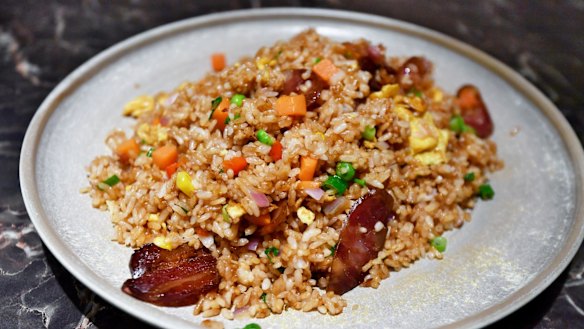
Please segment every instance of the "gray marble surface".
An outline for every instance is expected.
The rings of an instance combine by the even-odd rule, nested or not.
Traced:
[[[19,153],[26,128],[38,106],[56,84],[74,69],[100,51],[128,37],[165,23],[218,11],[255,7],[296,6],[335,8],[372,13],[415,23],[447,34],[481,49],[509,65],[532,82],[556,104],[572,125],[582,141],[584,136],[584,0],[548,1],[415,1],[399,0],[377,1],[368,0],[356,1],[335,0],[317,1],[290,0],[286,1],[236,0],[206,1],[107,1],[89,0],[69,1],[1,0],[0,5],[0,328],[145,328],[149,326],[110,305],[85,287],[63,268],[43,245],[27,215],[20,192],[18,176]],[[581,248],[569,267],[552,285],[527,305],[495,324],[491,328],[584,328],[584,248]]]

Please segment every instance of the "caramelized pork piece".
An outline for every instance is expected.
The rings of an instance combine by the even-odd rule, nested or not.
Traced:
[[[483,101],[478,88],[472,85],[464,85],[457,91],[457,102],[460,108],[462,117],[465,123],[474,128],[478,136],[482,138],[488,138],[493,132],[494,126],[485,103]]]
[[[376,257],[384,245],[387,233],[387,223],[394,218],[393,206],[394,200],[386,190],[376,190],[358,200],[351,212],[348,221],[342,230],[331,268],[327,290],[340,295],[349,291],[363,282],[366,273],[362,271],[363,266]]]
[[[384,85],[389,84],[396,83],[396,71],[386,63],[385,54],[384,56],[385,48],[381,45],[373,45],[366,41],[360,41],[356,42],[347,42],[343,43],[345,50],[345,56],[355,59],[358,63],[361,70],[369,71],[372,75],[372,77],[368,83],[372,91],[379,91]]]
[[[187,245],[183,245],[172,251],[162,249],[152,244],[149,244],[134,252],[131,259],[130,266],[133,278],[125,281],[122,287],[122,291],[138,299],[160,306],[183,306],[195,304],[203,294],[217,289],[220,279],[216,266],[218,261],[206,250],[195,250]]]
[[[423,57],[413,56],[415,57],[411,57],[402,64],[398,70],[398,80],[401,86],[405,89],[415,88],[419,90],[425,89],[426,85],[431,83],[430,78],[432,70],[432,63]]]
[[[323,104],[322,103],[320,96],[323,89],[328,88],[328,84],[314,73],[308,78],[311,82],[307,89],[304,92],[300,90],[300,86],[306,82],[302,77],[303,70],[296,69],[285,72],[286,79],[282,91],[282,95],[288,95],[293,92],[299,94],[304,94],[306,101],[307,110],[311,110]]]

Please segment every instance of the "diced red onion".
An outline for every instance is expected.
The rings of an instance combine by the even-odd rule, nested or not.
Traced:
[[[329,215],[335,215],[339,213],[343,210],[344,210],[347,205],[347,201],[348,201],[346,198],[341,196],[337,198],[333,201],[325,206],[323,210],[324,214]]]
[[[178,93],[174,93],[168,97],[165,101],[165,106],[169,107],[170,106],[175,102],[179,94]]]
[[[306,193],[314,199],[318,201],[320,201],[320,200],[325,193],[325,191],[320,188],[308,188],[304,190]]]
[[[255,191],[251,190],[250,193],[251,196],[253,200],[257,205],[259,208],[268,207],[270,203],[268,198],[262,193]]]
[[[249,310],[249,306],[245,306],[243,307],[235,308],[233,314],[235,316],[237,316],[248,311]]]
[[[162,116],[160,119],[160,125],[165,126],[169,125],[170,121],[170,118],[166,116]]]
[[[260,239],[258,238],[252,237],[254,238],[251,238],[247,245],[247,249],[251,251],[256,251],[260,241]]]

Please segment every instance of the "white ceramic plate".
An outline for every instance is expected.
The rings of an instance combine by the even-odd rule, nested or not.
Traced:
[[[338,41],[353,40],[363,37],[387,46],[388,55],[424,55],[434,62],[436,83],[452,93],[463,83],[471,82],[479,87],[490,109],[496,128],[494,139],[499,144],[499,154],[506,162],[506,168],[491,177],[496,193],[494,201],[480,202],[473,215],[473,221],[457,231],[447,233],[449,245],[443,261],[420,260],[409,269],[394,274],[377,289],[357,288],[345,295],[349,305],[340,316],[331,316],[293,311],[255,321],[265,328],[368,328],[477,327],[493,322],[523,305],[550,284],[568,264],[580,244],[583,234],[583,153],[575,134],[555,106],[530,84],[503,64],[475,49],[441,34],[410,24],[375,16],[339,11],[288,8],[231,12],[195,18],[167,25],[138,35],[103,52],[80,67],[55,88],[38,110],[28,129],[22,150],[20,169],[22,191],[28,212],[45,244],[66,268],[88,287],[116,306],[152,324],[170,328],[196,328],[202,319],[192,315],[192,308],[160,308],[141,302],[122,293],[119,286],[129,277],[128,262],[131,250],[111,242],[113,230],[106,213],[92,209],[88,196],[79,194],[79,188],[86,186],[85,167],[97,155],[107,152],[103,140],[113,127],[130,128],[131,121],[121,117],[123,103],[140,94],[172,89],[184,80],[196,80],[209,70],[209,55],[218,51],[226,53],[230,62],[244,55],[253,55],[258,48],[292,36],[310,26]],[[225,321],[227,328],[240,328],[249,321]]]

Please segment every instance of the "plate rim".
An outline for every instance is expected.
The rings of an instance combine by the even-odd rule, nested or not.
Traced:
[[[391,30],[426,40],[455,52],[484,67],[507,82],[533,103],[558,132],[573,166],[575,185],[574,225],[555,257],[550,260],[547,266],[525,285],[512,293],[501,302],[457,322],[445,325],[441,328],[456,328],[481,327],[492,323],[513,312],[531,300],[551,284],[566,268],[578,250],[584,236],[584,195],[582,191],[584,184],[584,153],[580,142],[571,126],[556,106],[531,83],[505,64],[482,51],[454,38],[437,31],[411,23],[387,17],[345,10],[279,7],[227,11],[188,18],[147,30],[113,45],[95,55],[72,72],[55,87],[37,109],[27,129],[22,145],[19,164],[19,178],[23,200],[29,217],[42,241],[63,266],[81,282],[95,293],[128,314],[156,326],[167,326],[175,328],[199,327],[199,324],[161,311],[145,303],[139,303],[115,289],[80,261],[67,245],[62,243],[56,230],[48,224],[35,181],[37,148],[46,124],[63,99],[73,92],[96,72],[135,49],[149,45],[165,37],[227,22],[264,19],[275,19],[279,17],[291,19],[316,19],[320,18]]]

